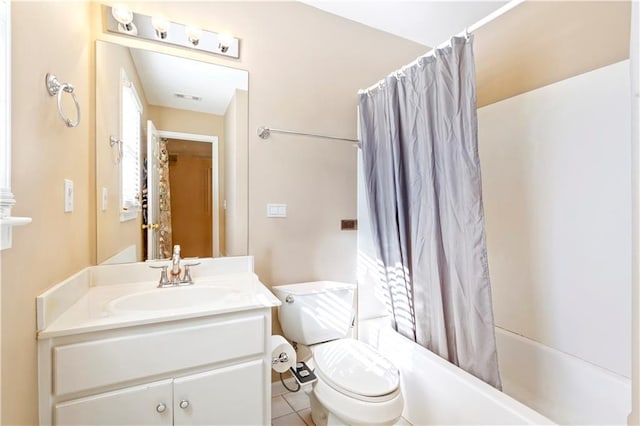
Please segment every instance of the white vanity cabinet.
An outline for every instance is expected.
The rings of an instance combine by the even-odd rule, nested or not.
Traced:
[[[269,337],[271,333],[271,310],[263,308],[239,312],[199,317],[40,339],[39,354],[40,425],[195,425],[268,424],[270,420],[270,374]]]
[[[264,392],[257,392],[253,389],[260,389],[263,385],[264,365],[262,361],[255,360],[184,377],[174,380],[173,386],[174,404],[174,425],[257,425],[270,423],[263,416],[265,402],[271,403],[269,398],[266,402]]]

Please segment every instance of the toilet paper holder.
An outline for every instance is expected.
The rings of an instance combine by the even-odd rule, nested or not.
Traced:
[[[272,360],[272,365],[275,365],[279,363],[285,363],[289,361],[289,357],[286,352],[281,352],[277,357],[273,357]]]

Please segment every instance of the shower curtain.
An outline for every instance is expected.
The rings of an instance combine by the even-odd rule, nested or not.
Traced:
[[[388,295],[387,302],[395,330],[497,388],[501,388],[497,357],[485,235],[477,136],[475,69],[471,37],[454,37],[449,46],[419,60],[417,64],[386,78],[377,89],[360,94],[360,117],[364,174],[380,280]]]
[[[164,259],[171,258],[173,252],[172,243],[171,206],[170,186],[169,175],[169,156],[167,144],[167,139],[161,138],[159,144],[159,159],[158,163],[159,171],[159,184],[158,193],[159,197],[158,238],[159,251],[158,252],[159,258]]]

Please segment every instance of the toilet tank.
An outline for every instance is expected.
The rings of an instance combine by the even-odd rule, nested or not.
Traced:
[[[281,300],[282,304],[278,309],[278,317],[285,337],[292,341],[307,345],[343,338],[348,335],[354,320],[354,297],[356,285],[352,284],[329,281],[318,281],[271,287],[272,292]]]

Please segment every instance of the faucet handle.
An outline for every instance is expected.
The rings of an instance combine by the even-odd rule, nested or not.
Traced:
[[[157,266],[149,265],[150,268],[157,269],[161,269],[161,276],[158,285],[159,288],[166,287],[171,285],[169,281],[167,272],[168,266],[169,265],[161,265]]]
[[[182,283],[187,284],[193,284],[193,280],[190,273],[190,267],[192,266],[196,266],[200,264],[200,262],[197,262],[193,263],[183,264],[184,270],[184,275],[182,281]]]
[[[180,256],[181,248],[181,246],[179,245],[174,245],[173,248],[173,255],[177,255]]]

